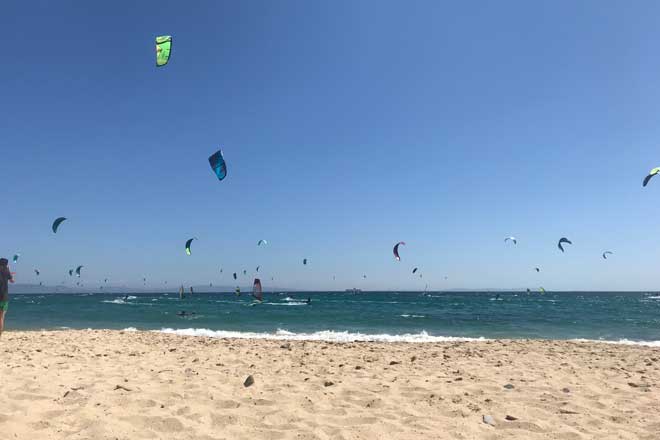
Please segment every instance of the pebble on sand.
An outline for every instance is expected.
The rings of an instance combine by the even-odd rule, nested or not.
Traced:
[[[249,375],[245,380],[243,385],[245,386],[243,387],[248,387],[254,384],[254,379],[252,375]]]
[[[504,385],[504,388],[507,389],[513,389],[515,388],[514,385],[509,383],[509,384]]]
[[[505,418],[505,420],[510,421],[514,421],[518,420],[518,418],[510,415],[506,415]]]
[[[492,426],[495,426],[496,424],[492,416],[488,415],[484,415],[483,418],[483,422]]]

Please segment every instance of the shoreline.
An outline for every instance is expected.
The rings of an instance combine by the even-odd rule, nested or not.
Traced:
[[[541,340],[496,340],[417,343],[393,342],[338,342],[255,339],[227,339],[177,335],[148,331],[95,330],[7,331],[1,338],[3,395],[0,399],[0,423],[7,438],[30,439],[98,438],[139,439],[156,438],[235,439],[439,439],[472,438],[545,439],[620,438],[651,440],[660,432],[656,409],[660,406],[660,348],[575,341]],[[255,384],[245,388],[244,381],[251,374]],[[483,416],[492,416],[495,426],[484,423]]]
[[[364,342],[389,344],[396,343],[419,344],[426,344],[460,342],[515,341],[538,342],[566,342],[589,343],[660,348],[660,340],[634,340],[623,338],[616,340],[577,338],[560,339],[546,338],[513,337],[493,338],[482,336],[477,337],[429,335],[425,330],[418,333],[392,334],[371,334],[356,332],[329,330],[324,330],[311,333],[297,333],[279,329],[275,332],[243,332],[231,330],[216,330],[190,327],[186,328],[139,329],[134,327],[129,327],[121,329],[95,328],[78,328],[62,327],[58,328],[6,329],[4,333],[17,332],[53,332],[70,331],[74,332],[95,331],[122,332],[140,332],[215,339],[242,340],[294,341],[338,343]]]

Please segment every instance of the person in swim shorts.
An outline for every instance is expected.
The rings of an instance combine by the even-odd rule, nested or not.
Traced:
[[[8,283],[11,282],[13,283],[13,278],[8,265],[8,260],[5,258],[0,258],[0,335],[1,337],[4,327],[4,318],[8,309],[9,298],[8,291]]]

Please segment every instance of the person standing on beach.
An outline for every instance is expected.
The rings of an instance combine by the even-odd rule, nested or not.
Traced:
[[[8,265],[8,260],[5,258],[1,258],[0,261],[0,338],[4,328],[4,318],[8,309],[9,296],[8,295],[8,282],[13,282],[13,278]]]

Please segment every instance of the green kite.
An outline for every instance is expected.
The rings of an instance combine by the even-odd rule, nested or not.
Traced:
[[[157,36],[156,39],[156,63],[157,67],[165,66],[168,62],[170,57],[172,46],[172,36]]]

